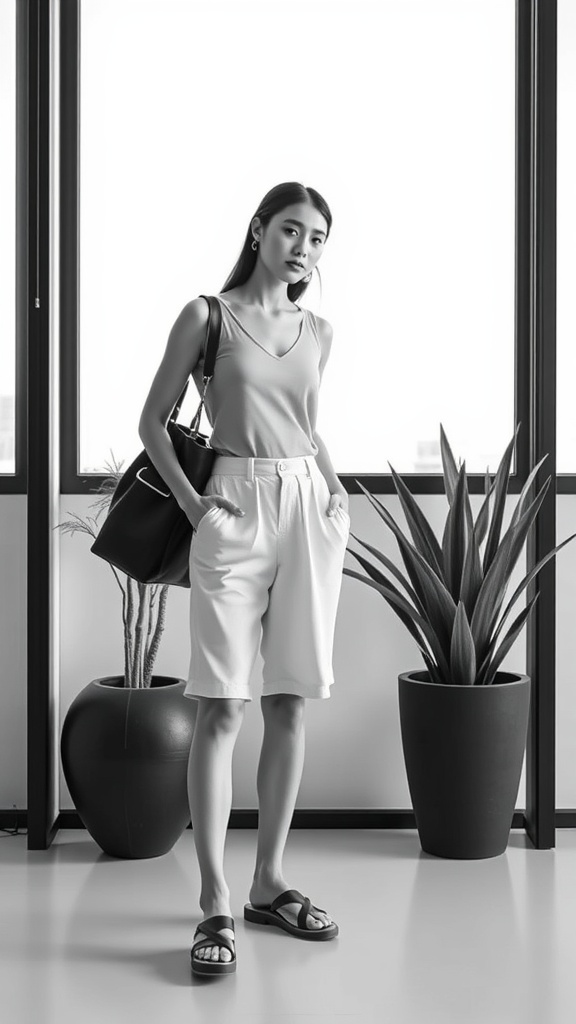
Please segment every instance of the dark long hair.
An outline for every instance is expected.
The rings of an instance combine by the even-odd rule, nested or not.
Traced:
[[[252,219],[257,215],[265,227],[273,216],[295,203],[307,202],[314,206],[327,221],[326,241],[329,235],[332,222],[332,216],[327,203],[318,191],[299,182],[283,182],[274,187],[265,194],[256,210],[250,219],[245,239],[238,259],[220,291],[225,292],[245,283],[251,275],[257,260],[258,252],[252,249],[253,234],[251,228]],[[302,281],[288,284],[287,293],[290,300],[294,303],[307,288],[309,283]],[[318,266],[314,267],[319,275]]]

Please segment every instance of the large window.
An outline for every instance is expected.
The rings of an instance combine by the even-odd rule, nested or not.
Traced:
[[[558,7],[558,77],[557,156],[557,467],[558,473],[576,473],[576,309],[574,284],[576,273],[576,195],[574,184],[576,177],[576,140],[574,130],[576,111],[576,10],[573,0],[560,0]]]
[[[16,145],[16,0],[4,0],[0,5],[0,135],[2,142],[0,149],[0,474],[15,474],[15,466],[15,275]]]
[[[318,427],[339,473],[388,474],[388,461],[400,473],[440,473],[439,422],[470,472],[494,471],[514,428],[514,264],[515,0],[352,0],[336,4],[328,0],[148,0],[81,0],[79,473],[102,473],[112,454],[128,463],[142,446],[137,433],[139,414],[174,320],[184,304],[197,294],[218,292],[236,260],[248,223],[262,195],[278,181],[297,180],[319,189],[333,210],[333,230],[320,263],[322,292],[315,277],[302,303],[333,323],[334,345],[321,390]],[[199,400],[192,382],[180,418],[189,422]]]

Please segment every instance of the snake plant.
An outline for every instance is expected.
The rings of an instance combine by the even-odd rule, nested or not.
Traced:
[[[389,463],[395,487],[408,523],[413,543],[408,540],[388,510],[357,480],[358,484],[385,523],[395,535],[409,580],[381,551],[352,534],[355,540],[385,566],[406,591],[408,599],[378,567],[360,554],[348,549],[368,573],[367,577],[345,566],[342,572],[376,589],[394,610],[417,643],[433,683],[464,685],[492,685],[498,668],[525,624],[538,598],[538,592],[515,619],[498,645],[504,624],[516,600],[550,558],[576,535],[570,536],[538,562],[519,584],[498,621],[512,572],[550,484],[550,475],[532,502],[530,488],[546,454],[527,477],[507,531],[501,536],[502,524],[513,450],[520,427],[520,422],[491,483],[488,468],[485,475],[484,500],[474,523],[468,492],[465,461],[458,469],[441,423],[440,430],[444,484],[449,507],[440,545],[427,519],[404,482]],[[494,507],[490,518],[490,497],[494,491]],[[483,554],[479,549],[486,537]]]

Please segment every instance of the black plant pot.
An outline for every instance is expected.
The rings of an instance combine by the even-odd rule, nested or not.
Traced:
[[[185,681],[167,676],[152,676],[150,688],[126,688],[120,675],[92,680],[76,697],[66,713],[61,736],[61,755],[64,774],[72,798],[85,827],[104,852],[114,857],[131,858],[153,858],[168,852],[190,822],[187,786],[187,768],[195,721],[197,702],[183,696]]]
[[[435,856],[459,859],[479,859],[499,856],[507,847],[518,791],[526,742],[530,700],[530,676],[499,671],[492,686],[466,686],[431,683],[428,670],[404,672],[398,676],[401,732],[407,778],[422,850]]]

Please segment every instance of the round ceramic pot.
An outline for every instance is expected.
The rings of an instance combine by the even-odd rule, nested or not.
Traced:
[[[64,774],[72,799],[86,828],[103,851],[114,857],[147,858],[160,856],[169,851],[190,821],[187,787],[187,768],[198,703],[183,696],[186,681],[167,676],[152,676],[150,688],[127,688],[119,675],[92,680],[76,697],[66,713],[61,736],[61,755]]]

